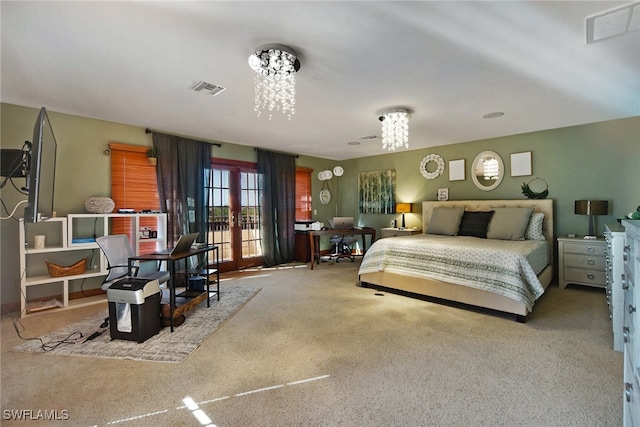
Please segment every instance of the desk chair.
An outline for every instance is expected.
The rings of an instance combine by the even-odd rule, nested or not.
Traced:
[[[332,252],[329,256],[329,260],[335,260],[335,262],[338,262],[340,258],[349,258],[353,262],[356,260],[352,252],[353,251],[352,244],[357,241],[358,238],[356,236],[344,235],[335,235],[329,238],[330,243],[333,243],[333,247]]]
[[[101,290],[106,290],[116,281],[126,277],[137,277],[152,280],[157,279],[160,284],[167,282],[170,277],[169,271],[139,271],[139,266],[132,266],[133,271],[129,271],[128,264],[129,258],[134,256],[128,237],[125,235],[109,235],[96,238],[96,242],[107,258],[108,265],[107,269],[108,273],[101,286]]]

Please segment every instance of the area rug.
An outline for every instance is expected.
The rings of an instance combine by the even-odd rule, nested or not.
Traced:
[[[212,298],[210,308],[204,302],[188,313],[185,322],[172,333],[168,327],[162,328],[160,333],[141,343],[119,339],[111,340],[108,328],[96,338],[89,341],[70,342],[67,338],[72,334],[72,339],[79,335],[78,331],[86,337],[99,330],[100,326],[108,315],[108,310],[103,310],[78,322],[39,338],[51,347],[63,340],[67,340],[50,351],[44,351],[40,340],[29,341],[10,350],[14,352],[39,353],[57,355],[166,362],[181,363],[211,334],[248,302],[261,288],[235,286],[223,286],[221,290],[220,301]]]

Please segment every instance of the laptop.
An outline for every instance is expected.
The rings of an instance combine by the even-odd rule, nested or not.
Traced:
[[[353,229],[354,221],[353,217],[334,217],[328,221],[330,225],[331,229],[342,230],[349,230]]]
[[[172,248],[155,252],[152,254],[157,255],[162,255],[178,253],[185,252],[189,250],[199,235],[199,233],[193,233],[189,234],[180,236],[175,246]]]

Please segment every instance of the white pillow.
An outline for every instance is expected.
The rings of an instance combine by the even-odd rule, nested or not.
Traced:
[[[525,240],[546,240],[543,231],[543,227],[544,213],[533,213],[531,217],[525,233]]]

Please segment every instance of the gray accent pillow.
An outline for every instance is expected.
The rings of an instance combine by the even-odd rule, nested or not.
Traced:
[[[500,208],[494,208],[494,214],[487,230],[487,239],[513,240],[524,240],[526,231],[529,221],[534,209],[522,207],[504,207]]]
[[[458,232],[461,219],[464,213],[464,207],[453,207],[449,208],[441,207],[435,207],[431,214],[426,234],[433,234],[455,236]]]

